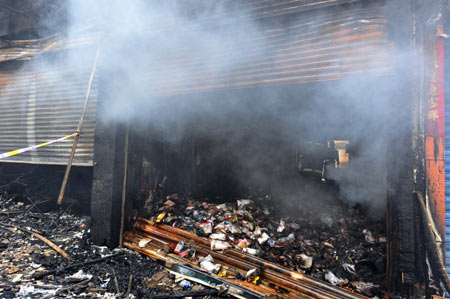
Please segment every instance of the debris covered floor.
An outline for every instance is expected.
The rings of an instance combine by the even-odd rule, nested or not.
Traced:
[[[31,194],[38,192],[27,187],[23,195],[14,195],[10,186],[0,197],[0,253],[1,259],[0,292],[4,298],[36,297],[111,298],[122,296],[141,298],[163,298],[186,295],[222,297],[237,291],[219,289],[220,281],[208,284],[216,288],[210,288],[200,284],[212,277],[234,283],[248,291],[243,297],[257,296],[262,291],[282,298],[293,296],[293,289],[273,282],[279,273],[273,272],[271,267],[281,266],[283,271],[294,271],[316,279],[321,282],[340,287],[350,292],[335,298],[355,298],[359,295],[384,297],[386,245],[384,221],[379,218],[373,219],[364,207],[346,205],[336,197],[336,187],[318,182],[298,193],[288,192],[289,196],[273,195],[261,188],[250,188],[246,196],[239,200],[207,199],[195,199],[185,194],[166,194],[162,187],[151,194],[141,216],[137,218],[133,229],[125,234],[124,245],[130,248],[113,250],[93,245],[90,240],[90,218],[71,212],[70,206],[58,207],[48,198]],[[189,276],[179,274],[187,269],[173,267],[180,264],[210,272],[199,278],[189,280]],[[220,258],[229,258],[230,251],[236,263],[245,265],[240,268],[229,264]],[[262,260],[272,263],[254,268],[244,266]],[[60,253],[39,237],[40,235],[60,248]],[[164,260],[169,272],[153,259]],[[318,187],[329,192],[316,193]],[[32,184],[43,191],[45,186]],[[240,252],[248,257],[235,255]],[[301,298],[318,297],[306,295]],[[293,284],[294,288],[303,288]]]
[[[134,230],[125,234],[125,245],[157,259],[189,264],[252,289],[250,284],[259,285],[253,290],[263,292],[258,286],[267,287],[265,292],[274,291],[274,295],[287,296],[289,289],[275,284],[263,274],[265,266],[250,268],[245,263],[250,260],[249,255],[262,259],[328,283],[362,295],[383,297],[385,283],[386,239],[383,221],[379,219],[372,219],[368,211],[361,207],[349,207],[334,196],[310,199],[305,201],[293,201],[291,196],[285,203],[282,198],[274,198],[260,190],[241,200],[222,203],[213,203],[207,199],[203,200],[196,200],[186,195],[173,194],[169,195],[153,194],[152,204],[146,206],[148,215],[146,219],[138,218],[134,225]],[[241,257],[236,250],[246,255],[242,259],[242,267],[229,267],[229,258]],[[172,227],[192,233],[186,234]],[[230,256],[226,254],[232,250],[236,252]]]
[[[67,210],[52,209],[53,211],[41,212],[40,209],[45,210],[44,204],[38,204],[32,199],[18,195],[11,196],[0,195],[0,270],[0,290],[1,298],[23,298],[27,297],[42,298],[115,298],[124,297],[129,293],[129,298],[151,298],[167,298],[167,292],[179,292],[183,291],[183,285],[162,268],[147,257],[127,249],[118,249],[111,251],[105,247],[99,247],[91,244],[89,237],[89,217],[77,215]],[[58,246],[70,257],[66,258],[30,232],[37,233]],[[189,290],[197,290],[210,291],[192,282]],[[160,297],[155,296],[160,293]]]

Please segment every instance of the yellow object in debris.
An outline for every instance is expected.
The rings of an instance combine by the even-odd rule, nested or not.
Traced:
[[[261,283],[261,279],[260,276],[256,276],[254,280],[252,282],[253,284],[258,285]]]
[[[161,223],[161,222],[164,218],[166,215],[165,211],[164,213],[159,214],[156,219],[156,223]]]
[[[226,277],[227,275],[227,271],[224,269],[223,269],[217,274],[219,278],[220,277]]]

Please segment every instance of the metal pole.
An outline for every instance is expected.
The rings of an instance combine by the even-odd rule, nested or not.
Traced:
[[[59,205],[62,203],[69,176],[73,162],[76,150],[82,129],[82,127],[86,112],[90,95],[92,85],[96,70],[100,51],[100,48],[98,48],[97,51],[93,67],[90,76],[87,91],[83,108],[81,116],[79,122],[77,130],[77,134],[74,140],[72,149],[68,164],[66,169],[65,174],[59,195],[57,204]]]
[[[127,180],[128,164],[128,160],[129,138],[129,124],[128,124],[125,138],[124,165],[124,174],[122,190],[122,195],[121,220],[120,235],[119,246],[122,247],[123,243],[123,237],[124,225],[125,215],[126,193]]]

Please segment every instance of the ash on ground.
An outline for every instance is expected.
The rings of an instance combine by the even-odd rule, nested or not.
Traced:
[[[153,294],[170,291],[180,291],[187,287],[181,284],[165,270],[147,257],[126,249],[118,249],[111,251],[107,248],[93,245],[90,241],[89,217],[77,215],[67,210],[40,212],[40,205],[23,196],[0,195],[0,269],[0,298],[24,298],[28,297],[43,298],[150,298]],[[36,232],[54,243],[66,252],[71,260],[65,258],[28,231]],[[59,272],[40,278],[34,278],[38,275],[53,270],[58,270]],[[192,282],[189,287],[192,290],[204,288]],[[69,266],[78,264],[78,266],[65,270]],[[91,264],[82,264],[96,260],[100,260]]]
[[[226,200],[222,199],[194,199],[186,194],[165,194],[163,186],[150,195],[147,210],[154,218],[161,217],[161,221],[210,238],[218,238],[216,245],[237,247],[244,251],[340,286],[347,287],[366,295],[382,297],[384,293],[386,240],[383,220],[370,218],[370,214],[361,207],[349,207],[336,198],[336,190],[330,188],[329,195],[318,198],[317,188],[304,187],[298,194],[287,189],[285,194],[276,196],[260,188],[249,188],[248,193],[245,197]],[[0,182],[0,268],[0,293],[2,298],[40,297],[81,298],[104,298],[125,297],[130,289],[129,297],[148,298],[155,294],[170,293],[186,290],[208,290],[196,284],[179,281],[147,257],[125,249],[111,251],[106,248],[93,245],[90,240],[90,217],[72,212],[72,207],[87,205],[89,195],[86,189],[74,185],[68,198],[79,198],[72,202],[68,200],[62,208],[56,205],[56,197],[59,190],[61,173],[54,174],[55,182],[49,182],[49,171],[42,174],[35,171],[18,177],[12,183]],[[57,245],[70,256],[68,260],[30,232],[38,233]],[[56,273],[42,277],[37,275],[51,271]],[[82,195],[76,190],[85,190]],[[321,183],[319,188],[327,188]]]

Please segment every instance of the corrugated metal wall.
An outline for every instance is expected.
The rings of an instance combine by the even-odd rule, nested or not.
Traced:
[[[393,44],[389,39],[387,31],[387,20],[383,13],[382,4],[367,9],[359,6],[343,10],[303,13],[287,26],[281,25],[265,26],[263,32],[256,30],[254,36],[245,36],[245,40],[209,51],[207,57],[202,56],[202,49],[187,45],[182,49],[151,58],[153,67],[143,79],[151,92],[157,95],[168,95],[199,92],[233,88],[302,83],[342,79],[350,76],[371,75],[393,75]]]
[[[0,69],[0,152],[5,152],[42,143],[49,140],[58,138],[75,133],[82,110],[92,64],[93,58],[77,67],[64,65],[63,62],[52,64],[40,65],[39,70],[34,68],[36,61],[25,62],[21,68]],[[83,130],[74,160],[74,165],[93,166],[93,154],[96,104],[98,92],[97,80],[94,81]],[[13,162],[51,164],[67,164],[72,145],[73,138],[65,141],[5,159],[0,162]]]

